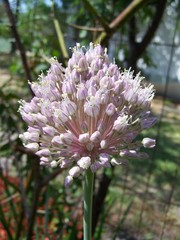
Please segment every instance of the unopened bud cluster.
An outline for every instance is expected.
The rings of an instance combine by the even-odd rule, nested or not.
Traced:
[[[26,133],[19,135],[23,141],[25,146],[35,152],[40,158],[40,164],[52,167],[70,168],[69,173],[65,180],[65,185],[70,185],[75,177],[77,177],[89,168],[94,172],[103,167],[107,167],[123,164],[129,159],[140,158],[138,159],[146,158],[147,154],[139,151],[142,146],[149,148],[155,147],[155,141],[149,138],[145,138],[141,141],[134,141],[138,134],[144,129],[150,128],[156,121],[155,117],[150,116],[150,106],[154,93],[153,86],[144,84],[143,79],[139,74],[134,77],[132,71],[120,71],[117,65],[110,62],[106,51],[99,45],[94,46],[92,42],[87,50],[78,44],[74,47],[72,57],[69,59],[67,68],[63,68],[55,59],[51,59],[51,66],[46,75],[40,75],[38,83],[32,83],[31,88],[35,95],[30,102],[21,101],[20,113],[23,119],[29,126]]]

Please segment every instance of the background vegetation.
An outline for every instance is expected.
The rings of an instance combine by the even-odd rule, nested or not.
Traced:
[[[109,53],[119,66],[127,68],[131,67],[136,72],[140,70],[152,80],[148,72],[148,68],[157,69],[159,63],[154,61],[153,55],[158,54],[150,52],[148,47],[158,36],[159,26],[165,24],[167,19],[163,15],[168,14],[172,19],[170,26],[172,35],[168,43],[170,48],[167,58],[167,67],[162,74],[165,80],[165,91],[162,98],[157,97],[153,104],[153,111],[159,120],[158,125],[148,132],[148,136],[157,138],[157,147],[150,154],[150,158],[146,161],[141,160],[130,163],[128,167],[121,167],[98,173],[95,186],[93,224],[94,239],[154,239],[180,240],[180,191],[179,187],[180,181],[179,161],[180,157],[179,149],[180,145],[180,106],[167,99],[167,90],[171,74],[170,67],[173,63],[174,49],[175,44],[179,47],[179,35],[180,29],[179,18],[180,2],[176,0],[90,0],[64,0],[60,1],[36,0],[19,0],[13,1],[3,0],[0,4],[0,73],[1,77],[0,86],[0,200],[0,239],[4,240],[9,239],[64,239],[82,239],[82,180],[77,180],[69,190],[64,188],[63,180],[66,173],[60,169],[50,169],[39,166],[38,158],[22,146],[21,142],[18,137],[26,128],[17,110],[19,106],[19,99],[30,99],[32,94],[26,81],[36,80],[41,71],[46,71],[49,66],[47,59],[55,55],[65,66],[74,44],[79,41],[83,45],[87,45],[91,42],[99,42],[109,49]],[[159,44],[164,44],[164,39],[160,38]]]

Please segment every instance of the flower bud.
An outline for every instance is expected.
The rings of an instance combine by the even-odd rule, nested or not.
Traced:
[[[98,57],[100,57],[104,56],[104,51],[103,47],[99,44],[95,46],[94,49],[94,54]]]
[[[147,129],[151,127],[157,122],[157,118],[153,117],[149,117],[149,118],[142,119],[141,122],[141,128],[143,129]]]
[[[88,90],[88,96],[95,96],[96,92],[96,88],[92,86],[90,86]]]
[[[87,170],[89,167],[91,163],[91,161],[90,157],[83,157],[76,163],[80,166],[79,167],[85,170]]]
[[[84,112],[89,116],[93,117],[97,117],[99,113],[100,109],[100,107],[98,103],[95,99],[92,99],[92,100],[85,102],[84,107]]]
[[[111,86],[111,78],[106,76],[104,76],[100,81],[100,87],[109,89]]]
[[[39,112],[36,116],[36,121],[39,123],[40,122],[44,124],[46,124],[48,122],[47,118],[40,113]]]
[[[79,83],[80,81],[80,73],[76,71],[78,70],[74,69],[73,70],[71,74],[71,80],[76,83]]]
[[[63,83],[62,87],[62,91],[63,93],[72,94],[76,91],[75,84],[71,81],[67,81]]]
[[[98,131],[96,131],[91,135],[90,140],[90,141],[96,143],[100,141],[101,133]]]
[[[61,163],[61,168],[65,168],[70,166],[72,164],[72,160],[66,159],[64,159]]]
[[[146,148],[151,148],[155,147],[156,143],[156,140],[154,139],[148,138],[144,138],[142,141],[143,146]]]
[[[68,121],[68,117],[63,111],[59,109],[55,109],[54,115],[53,118],[54,123],[55,121],[55,126],[58,127],[59,127],[59,124],[63,124]]]
[[[69,100],[64,100],[62,103],[62,110],[65,115],[69,116],[73,115],[77,108],[76,104],[73,102]]]
[[[90,167],[92,172],[95,172],[102,167],[102,164],[99,162],[97,161],[93,163],[93,165],[92,163]]]
[[[38,142],[39,140],[39,133],[37,132],[31,132],[28,137],[28,140],[34,142]]]
[[[45,157],[41,157],[40,160],[40,164],[43,165],[48,165],[50,161],[49,158]]]
[[[46,148],[50,147],[51,146],[50,142],[41,142],[40,145],[41,147]]]
[[[127,129],[128,123],[128,116],[126,115],[124,116],[119,116],[117,119],[114,123],[113,129],[118,132],[123,132]]]
[[[64,183],[65,187],[69,187],[72,183],[73,181],[73,177],[69,175],[65,178],[65,179]]]
[[[117,72],[118,74],[118,66],[114,64],[110,64],[108,71],[108,76],[109,74],[112,78]]]
[[[149,157],[147,153],[143,152],[137,152],[134,150],[121,150],[119,155],[122,157],[132,158],[143,159],[147,159]]]
[[[123,81],[119,80],[115,82],[114,85],[114,89],[113,87],[114,92],[116,95],[120,95],[120,93],[121,93],[123,89],[122,82]]]
[[[39,128],[31,127],[32,126],[28,127],[28,131],[29,133],[34,132],[36,132],[40,134],[40,132],[41,132]]]
[[[24,146],[34,152],[37,152],[39,148],[39,147],[38,143],[30,143]]]
[[[106,140],[102,140],[100,143],[100,147],[103,149],[105,149],[108,145],[107,141]]]
[[[62,145],[63,143],[60,136],[56,136],[51,140],[53,141],[51,141],[53,145],[58,146]]]
[[[36,155],[45,157],[49,157],[51,154],[50,150],[47,148],[43,148],[45,149],[42,149],[37,152],[36,151]]]
[[[56,129],[54,127],[48,126],[47,127],[43,127],[42,129],[44,133],[52,137],[55,135]]]
[[[77,98],[78,100],[82,100],[86,98],[88,94],[87,88],[83,85],[79,85],[81,86],[77,89]]]
[[[33,110],[33,109],[30,103],[24,103],[23,106],[23,111],[27,114],[34,111]]]
[[[122,157],[129,157],[136,158],[137,156],[137,152],[134,150],[121,150],[119,155]]]
[[[25,113],[26,112],[21,112],[22,117],[25,122],[29,125],[32,126],[34,123],[34,115]]]
[[[108,116],[112,116],[116,111],[116,108],[114,104],[112,103],[108,104],[108,105],[106,109],[106,113]]]
[[[79,168],[81,167],[75,166],[73,167],[69,170],[69,175],[73,177],[78,177],[80,174],[82,170]]]
[[[106,91],[105,93],[101,93],[99,96],[100,100],[99,98],[101,104],[103,104],[107,105],[109,101],[110,96],[108,92]]]
[[[73,134],[71,133],[63,133],[65,134],[60,134],[60,139],[64,145],[65,144],[70,145],[72,143],[73,139]]]
[[[105,153],[101,153],[99,157],[99,159],[102,165],[106,167],[110,167],[110,163],[109,162],[110,156],[109,155]]]
[[[49,166],[49,163],[42,161],[40,161],[40,165],[43,166]]]
[[[61,75],[63,70],[63,68],[61,64],[55,59],[51,59],[51,68],[50,69],[53,75],[54,73],[55,77],[57,75]]]
[[[25,132],[25,133],[19,135],[19,137],[23,142],[27,142],[29,140],[30,134],[29,132]]]
[[[87,143],[89,140],[89,134],[87,133],[83,133],[85,134],[80,134],[79,137],[78,141],[79,139],[79,142],[83,143]]]
[[[38,142],[39,140],[39,133],[37,132],[25,132],[24,134],[20,134],[19,137],[21,140],[25,142],[25,143],[30,141],[31,142]]]
[[[133,89],[129,89],[129,90],[124,92],[124,96],[125,100],[130,102],[134,104],[136,104],[138,99],[138,94],[136,92],[135,93]]]
[[[100,59],[93,59],[91,63],[90,69],[93,73],[94,74],[95,74],[101,69],[102,65],[102,60]]]
[[[78,63],[78,64],[80,71],[84,71],[88,70],[88,64],[85,57],[81,57]]]
[[[54,160],[54,161],[51,162],[50,165],[52,168],[56,168],[58,166],[58,162]]]
[[[127,166],[128,165],[128,161],[125,159],[118,159],[112,158],[111,161],[110,161],[113,166],[120,165],[126,165]]]

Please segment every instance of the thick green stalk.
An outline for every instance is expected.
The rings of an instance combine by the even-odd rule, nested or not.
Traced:
[[[84,216],[83,220],[84,236],[84,240],[91,240],[92,234],[92,207],[93,193],[93,189],[94,173],[92,173],[91,169],[88,169],[86,172],[85,176],[84,187]]]

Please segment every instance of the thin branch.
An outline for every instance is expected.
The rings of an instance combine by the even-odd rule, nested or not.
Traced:
[[[83,0],[83,2],[88,11],[91,12],[94,17],[95,17],[105,30],[105,31],[109,31],[109,27],[108,25],[102,16],[99,15],[99,14],[93,6],[88,0]]]
[[[39,160],[39,157],[32,151],[22,146],[18,145],[14,145],[13,149],[15,150],[13,151],[18,151],[22,153],[24,153],[30,155],[34,157],[38,160]]]
[[[110,23],[108,29],[106,30],[102,33],[100,35],[96,40],[95,42],[97,43],[100,42],[103,44],[105,44],[116,31],[129,19],[131,18],[134,13],[135,12],[144,4],[148,2],[145,0],[134,0],[126,8]]]
[[[58,38],[59,44],[63,57],[63,59],[68,59],[69,55],[68,57],[68,53],[67,51],[65,42],[63,34],[61,28],[60,24],[56,16],[55,9],[55,7],[54,0],[52,0],[52,6],[53,20],[56,32]]]
[[[151,24],[147,30],[143,38],[143,39],[139,45],[138,54],[138,58],[140,57],[147,47],[151,41],[154,36],[155,33],[158,28],[162,18],[163,14],[164,13],[167,0],[158,0],[157,3],[156,12],[151,23]]]
[[[105,30],[102,28],[91,27],[83,26],[78,25],[70,23],[67,23],[69,26],[77,29],[90,31],[95,32],[101,32]]]
[[[121,27],[124,23],[125,22],[126,22],[129,17],[133,15],[135,11],[141,7],[141,5],[148,1],[145,0],[135,0],[133,1],[125,8],[123,12],[119,14],[119,16],[114,19],[110,24],[109,27],[114,30],[112,31],[114,32]]]
[[[16,22],[13,14],[8,0],[3,0],[3,5],[4,3],[5,10],[7,13],[8,18],[10,23],[10,27],[13,35],[15,39],[17,46],[17,47],[19,50],[22,62],[27,79],[28,79],[31,83],[32,79],[29,68],[26,55],[23,44],[22,43],[16,26]]]

